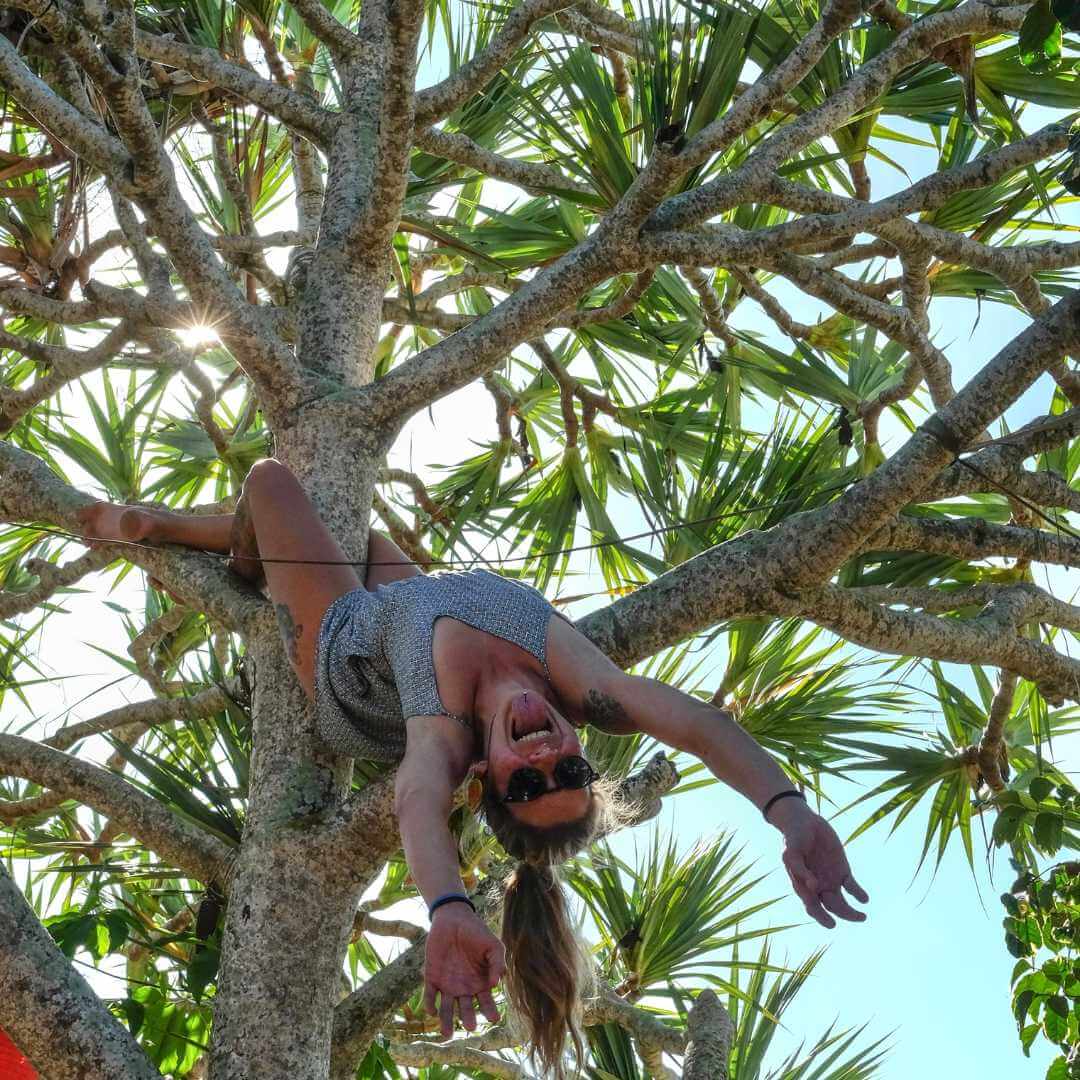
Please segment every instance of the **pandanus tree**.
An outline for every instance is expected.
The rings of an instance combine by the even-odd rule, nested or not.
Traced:
[[[423,929],[378,912],[413,893],[398,850],[389,772],[329,754],[286,659],[267,599],[210,554],[152,545],[79,547],[77,511],[101,496],[201,514],[232,506],[249,467],[271,453],[294,470],[351,560],[364,560],[370,525],[384,529],[425,569],[501,549],[505,571],[568,594],[587,557],[603,581],[576,625],[623,667],[637,666],[728,707],[806,790],[829,800],[838,772],[873,771],[866,828],[926,815],[924,855],[940,859],[955,836],[974,863],[973,822],[992,822],[992,843],[1009,847],[1019,877],[1005,898],[1021,1035],[1061,1044],[1058,1075],[1077,1057],[1076,866],[1055,853],[1077,845],[1077,798],[1046,745],[1070,723],[1080,670],[1068,647],[1080,610],[1035,581],[1034,569],[1080,564],[1067,513],[1078,509],[1080,296],[1071,285],[1080,250],[1065,228],[1075,173],[1069,123],[1080,103],[1070,4],[859,0],[668,3],[250,0],[22,0],[1,9],[0,288],[3,689],[12,717],[68,595],[145,571],[144,610],[121,613],[132,647],[112,662],[148,684],[143,700],[71,723],[46,738],[0,734],[5,863],[0,873],[0,1025],[46,1077],[208,1074],[218,1080],[525,1074],[514,1018],[472,1038],[433,1042],[419,1003]],[[850,1033],[811,1034],[790,1059],[765,1060],[776,1021],[816,961],[784,972],[758,943],[767,926],[727,837],[682,857],[658,835],[636,866],[609,839],[566,870],[581,903],[598,978],[585,1007],[592,1077],[872,1076],[882,1050]],[[467,460],[392,464],[406,425],[440,399],[472,385],[489,404],[466,421],[478,448]],[[639,822],[680,791],[675,769],[642,743],[592,735],[588,753],[623,782]],[[955,377],[934,300],[967,297],[973,318],[1019,312],[1025,322]],[[864,665],[915,665],[941,721],[928,741]],[[503,864],[464,796],[455,818],[467,880],[481,893]],[[107,1002],[93,993],[68,958],[123,958],[129,987]],[[723,639],[724,676],[706,684],[699,649]],[[408,946],[388,961],[387,934]]]

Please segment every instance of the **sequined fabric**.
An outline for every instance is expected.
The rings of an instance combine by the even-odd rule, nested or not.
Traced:
[[[315,699],[320,735],[333,750],[363,759],[393,762],[401,759],[405,751],[405,718],[420,715],[451,715],[440,700],[431,652],[436,620],[445,615],[520,646],[541,661],[546,671],[546,631],[553,609],[538,589],[481,569],[423,575],[379,586],[373,592],[362,588],[343,594],[328,607],[320,626],[317,651]]]

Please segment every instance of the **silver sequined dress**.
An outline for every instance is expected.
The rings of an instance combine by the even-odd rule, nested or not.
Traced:
[[[445,615],[523,647],[540,661],[546,671],[546,632],[553,608],[536,588],[483,570],[423,574],[377,587],[373,592],[360,587],[341,596],[329,606],[321,622],[317,648],[315,701],[321,737],[333,750],[367,760],[398,762],[405,753],[406,717],[422,715],[451,715],[439,699],[432,652],[435,621]]]

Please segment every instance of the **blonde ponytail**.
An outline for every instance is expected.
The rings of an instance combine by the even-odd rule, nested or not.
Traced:
[[[555,1080],[564,1080],[563,1053],[569,1037],[579,1070],[585,1058],[580,1024],[582,960],[561,885],[553,866],[521,862],[507,883],[501,932],[507,955],[506,992],[515,1011],[528,1025],[533,1055]]]
[[[485,790],[482,809],[488,824],[507,853],[520,862],[506,884],[501,934],[507,955],[506,989],[511,1005],[528,1027],[532,1054],[555,1080],[566,1080],[564,1054],[569,1040],[576,1061],[575,1072],[583,1068],[585,1053],[580,1016],[585,965],[558,874],[558,866],[588,846],[614,816],[611,786],[599,781],[593,784],[588,809],[580,819],[543,829],[522,824],[490,789]]]

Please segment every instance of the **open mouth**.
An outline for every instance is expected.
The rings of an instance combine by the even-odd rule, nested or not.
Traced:
[[[553,724],[543,701],[538,695],[523,694],[513,702],[511,714],[511,734],[516,743],[525,743],[541,739],[553,732]]]
[[[518,744],[522,744],[537,741],[543,739],[549,735],[552,729],[549,723],[542,728],[520,735],[515,732],[514,739]]]

